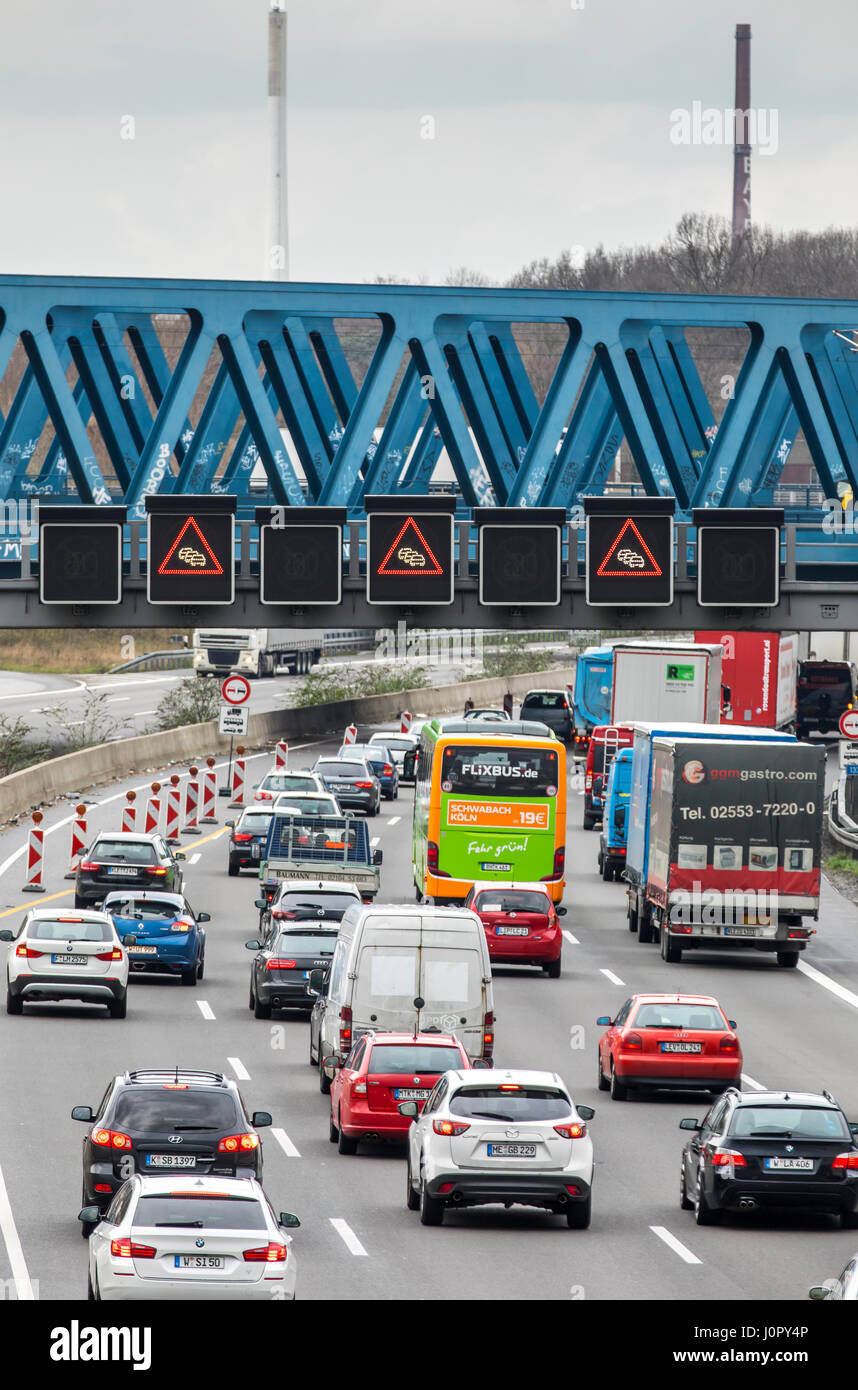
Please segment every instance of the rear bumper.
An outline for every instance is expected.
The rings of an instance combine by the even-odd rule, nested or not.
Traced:
[[[584,1201],[589,1197],[592,1184],[573,1172],[527,1173],[495,1173],[483,1171],[459,1170],[436,1175],[427,1185],[428,1195],[440,1198],[449,1206],[509,1203],[557,1208]],[[439,1188],[451,1183],[451,1191],[442,1193]],[[568,1187],[577,1188],[575,1193],[569,1192]]]
[[[375,795],[371,793],[337,791],[333,794],[343,809],[354,809],[366,811],[375,805]]]
[[[803,1209],[834,1213],[858,1211],[858,1183],[853,1181],[831,1182],[815,1178],[803,1179],[791,1175],[785,1180],[718,1180],[714,1185],[712,1195],[707,1194],[707,1199],[718,1207],[736,1210],[742,1200],[753,1199],[759,1206]]]
[[[372,1112],[367,1110],[361,1116],[352,1116],[349,1122],[343,1121],[341,1125],[342,1131],[347,1137],[356,1138],[375,1136],[382,1138],[404,1140],[408,1133],[411,1123],[410,1119],[395,1112],[383,1111]]]
[[[661,1075],[657,1074],[639,1075],[632,1072],[626,1072],[620,1067],[616,1067],[616,1076],[630,1088],[688,1090],[710,1090],[732,1085],[741,1087],[741,1072],[728,1075],[717,1075],[710,1067],[699,1075],[679,1076],[673,1074]]]
[[[562,937],[559,931],[550,937],[539,940],[534,938],[512,937],[500,938],[486,934],[489,957],[493,963],[551,963],[560,958],[562,947]]]
[[[249,1282],[236,1280],[217,1282],[177,1279],[143,1279],[137,1276],[114,1275],[107,1284],[99,1287],[100,1298],[105,1301],[182,1301],[189,1298],[195,1301],[268,1301],[293,1300],[295,1296],[296,1271],[291,1253],[284,1276],[263,1276],[259,1281]]]
[[[236,865],[240,868],[258,868],[264,856],[261,850],[259,854],[255,857],[248,852],[231,849],[229,853],[229,861],[232,866]]]
[[[255,982],[255,990],[257,997],[261,1003],[279,1008],[299,1008],[310,1012],[315,1002],[315,996],[310,996],[307,992],[307,981],[303,980],[286,983],[263,981]]]
[[[54,1002],[66,999],[73,999],[106,1004],[122,998],[126,990],[126,983],[115,978],[101,977],[76,978],[64,975],[45,976],[22,975],[9,983],[9,994],[26,1002],[50,1001]]]
[[[178,957],[174,955],[166,956],[141,956],[129,955],[130,974],[154,973],[167,974],[178,974],[191,968],[196,962],[198,958],[198,953],[195,949]]]

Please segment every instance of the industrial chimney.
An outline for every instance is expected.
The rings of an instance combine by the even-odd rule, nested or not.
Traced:
[[[268,267],[271,278],[278,280],[289,280],[289,257],[287,207],[286,97],[287,14],[274,4],[269,14],[268,49],[268,97],[270,136],[270,229],[268,251]]]
[[[742,239],[751,220],[751,184],[750,179],[751,147],[749,143],[750,111],[750,58],[751,26],[747,24],[737,24],[735,34],[736,46],[734,120],[734,160],[732,234],[734,243]]]

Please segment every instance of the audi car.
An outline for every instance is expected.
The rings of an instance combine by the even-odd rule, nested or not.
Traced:
[[[384,799],[393,800],[397,799],[399,790],[399,776],[398,765],[393,752],[386,743],[373,742],[366,744],[344,745],[339,751],[338,758],[346,760],[355,756],[360,757],[368,764],[373,774],[379,781]]]
[[[309,1015],[316,998],[308,993],[307,985],[312,969],[330,967],[338,932],[338,922],[325,923],[325,908],[320,906],[301,913],[301,919],[288,922],[276,919],[265,936],[245,942],[245,948],[255,952],[251,967],[249,1005],[256,1018],[269,1019],[273,1009],[296,1008]]]
[[[345,754],[340,758],[325,757],[318,760],[314,769],[324,781],[326,789],[333,793],[344,810],[363,810],[369,816],[376,816],[379,812],[382,795],[381,785],[366,760],[356,755]]]
[[[613,1019],[602,1015],[596,1024],[606,1029],[598,1044],[598,1089],[610,1091],[613,1100],[626,1100],[631,1090],[704,1090],[718,1095],[731,1086],[741,1086],[743,1058],[735,1021],[728,1020],[715,997],[691,994],[646,994],[635,995],[626,1001]]]

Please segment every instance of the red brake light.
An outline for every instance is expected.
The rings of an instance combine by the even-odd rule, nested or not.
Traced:
[[[738,1052],[738,1039],[733,1036],[725,1036],[720,1039],[719,1046],[720,1050],[726,1052]]]
[[[284,1245],[276,1243],[269,1243],[268,1245],[247,1250],[243,1252],[243,1259],[247,1262],[265,1262],[269,1263],[282,1262],[287,1259],[287,1251]]]
[[[267,971],[284,969],[291,970],[296,968],[297,961],[280,958],[270,958],[265,967]]]
[[[554,857],[553,870],[551,874],[542,876],[541,882],[553,881],[563,877],[565,864],[565,847],[560,847],[555,852]]]
[[[451,1120],[440,1119],[433,1122],[433,1126],[434,1132],[440,1135],[449,1137],[461,1135],[470,1128],[470,1124],[455,1122]]]
[[[96,953],[95,958],[100,961],[121,961],[123,958],[122,950],[118,947],[109,952]]]
[[[15,955],[18,957],[35,958],[40,957],[47,953],[40,951],[34,950],[24,943],[17,945]]]
[[[272,800],[273,798],[272,792],[264,791],[257,791],[255,798],[257,800]]]
[[[592,773],[589,772],[585,774],[585,791],[590,791],[592,787],[593,778]]]
[[[564,1124],[554,1126],[555,1131],[563,1137],[574,1139],[586,1137],[586,1123],[580,1122],[568,1122]]]
[[[130,1150],[132,1146],[132,1141],[130,1137],[120,1132],[116,1132],[103,1128],[95,1127],[91,1132],[91,1141],[98,1146],[124,1150]]]
[[[623,1040],[624,1047],[634,1049],[638,1049],[642,1048],[642,1039],[640,1034],[636,1032],[631,1032],[624,1035]]]
[[[518,1091],[521,1087],[517,1084],[506,1083],[504,1084],[502,1083],[499,1088],[503,1091]]]
[[[438,868],[439,852],[437,843],[430,841],[427,844],[427,869],[434,874]]]
[[[259,1147],[259,1137],[254,1132],[227,1136],[218,1143],[218,1152],[225,1152],[230,1153],[240,1151],[253,1151]]]
[[[385,763],[383,767],[383,775],[390,776],[393,774],[393,767],[389,763]]]
[[[97,870],[99,864],[89,861],[85,861],[80,864],[81,871],[90,872]]]
[[[745,1157],[740,1153],[730,1150],[715,1150],[712,1154],[712,1161],[713,1167],[743,1167],[747,1166]]]
[[[252,834],[243,832],[235,832],[233,838],[235,842],[246,842],[250,841],[254,838]]]
[[[346,1053],[351,1050],[352,1040],[352,1009],[348,1006],[341,1006],[341,1019],[339,1039],[340,1043],[340,1051]]]
[[[165,867],[153,866],[145,866],[147,874],[154,876],[165,876],[167,871]]]
[[[367,1084],[365,1080],[356,1080],[351,1083],[351,1094],[357,1096],[367,1095]]]
[[[838,1154],[832,1161],[832,1170],[854,1170],[858,1169],[858,1153],[854,1152]]]
[[[156,1248],[136,1243],[127,1238],[115,1239],[111,1241],[111,1255],[120,1257],[146,1259],[154,1258],[156,1254]]]

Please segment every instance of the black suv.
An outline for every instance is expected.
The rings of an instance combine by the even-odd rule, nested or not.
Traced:
[[[272,1124],[272,1115],[262,1110],[249,1116],[235,1082],[219,1073],[178,1069],[133,1071],[113,1077],[95,1113],[89,1106],[75,1106],[71,1112],[72,1118],[91,1126],[83,1145],[82,1205],[106,1209],[121,1184],[135,1173],[185,1172],[195,1175],[219,1175],[262,1178],[262,1151],[257,1129]]]
[[[858,1229],[858,1125],[848,1121],[840,1106],[827,1091],[821,1094],[767,1091],[744,1093],[731,1087],[718,1099],[703,1120],[683,1119],[679,1127],[695,1133],[683,1150],[680,1183],[680,1207],[694,1211],[698,1225],[718,1224],[724,1210],[747,1211],[759,1207],[785,1207],[840,1214],[844,1228]]]
[[[75,908],[82,908],[102,902],[109,892],[127,886],[138,888],[160,889],[179,894],[183,886],[183,873],[179,863],[187,858],[182,850],[174,853],[159,834],[142,834],[127,832],[102,832],[84,852],[75,877]]]
[[[519,716],[520,720],[538,721],[547,725],[559,740],[570,742],[574,734],[572,701],[568,688],[537,690],[528,692],[522,702]]]

